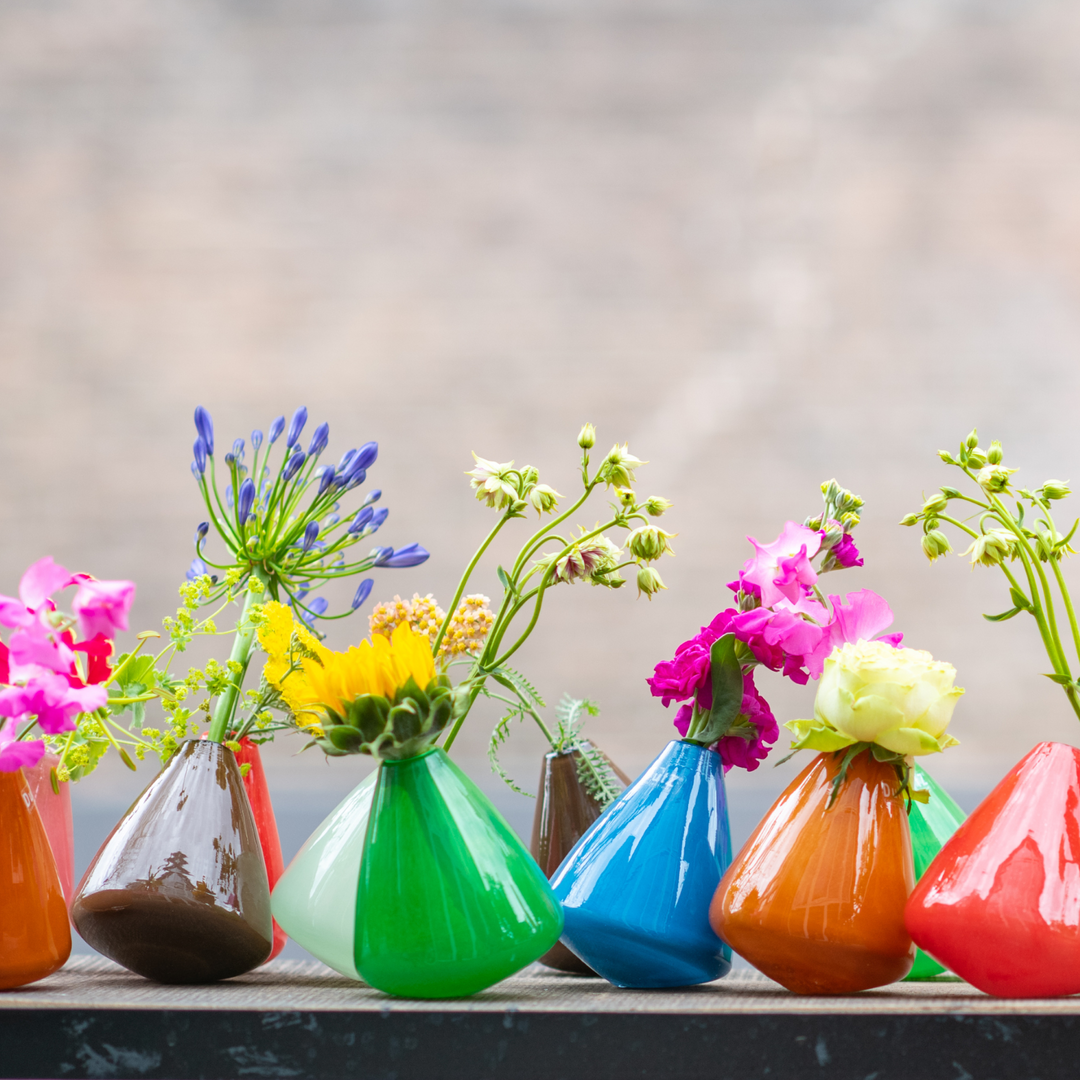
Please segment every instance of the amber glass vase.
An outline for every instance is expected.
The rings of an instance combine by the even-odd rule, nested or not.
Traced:
[[[877,762],[868,750],[854,757],[833,807],[827,805],[844,753],[819,755],[783,792],[725,873],[711,904],[710,921],[715,931],[735,950],[763,973],[798,994],[845,994],[884,985],[903,978],[912,967],[916,949],[904,925],[904,906],[914,884],[913,858],[905,805],[895,794],[899,783],[892,765]]]
[[[59,764],[59,756],[46,752],[35,767],[23,769],[23,771],[52,849],[66,904],[70,905],[74,895],[74,856],[73,823],[70,789],[70,782],[59,782],[57,792],[52,789],[52,772]]]
[[[579,751],[549,752],[543,757],[530,851],[549,880],[578,840],[602,813],[600,805],[588,792],[580,779],[578,771]],[[595,975],[594,971],[559,941],[538,962],[554,969],[578,974]],[[609,758],[608,762],[623,787],[629,786],[630,780]]]
[[[272,948],[272,929],[268,881],[259,837],[234,753],[219,743],[197,740],[184,743],[110,834],[87,871],[72,906],[72,919],[83,938],[95,949],[137,974],[165,983],[209,982],[243,974],[267,960]]]
[[[66,906],[52,849],[22,770],[0,772],[0,990],[9,989],[42,979],[63,966],[71,951],[71,939]]]

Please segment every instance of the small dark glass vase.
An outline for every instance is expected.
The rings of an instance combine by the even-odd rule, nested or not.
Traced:
[[[549,752],[543,757],[534,818],[530,852],[549,880],[573,847],[603,811],[582,783],[578,772],[579,750],[567,752]],[[559,941],[538,962],[554,969],[574,974],[597,975],[592,969]],[[608,763],[624,788],[630,784],[630,779],[608,758]]]
[[[218,743],[194,740],[184,743],[113,830],[84,876],[72,907],[72,918],[80,935],[99,952],[139,975],[164,983],[205,983],[240,975],[266,961],[273,944],[268,881],[259,837],[234,753]]]

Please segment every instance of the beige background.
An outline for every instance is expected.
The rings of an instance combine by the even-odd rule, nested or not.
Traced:
[[[1048,476],[1080,481],[1074,432],[1080,339],[1080,10],[1066,2],[666,2],[662,1],[424,2],[0,1],[0,373],[3,377],[1,591],[13,592],[23,566],[44,553],[101,577],[131,577],[139,586],[133,629],[153,628],[172,607],[201,511],[188,468],[196,403],[212,410],[221,446],[303,403],[331,425],[331,455],[373,437],[383,450],[372,475],[392,513],[380,540],[425,543],[434,556],[418,570],[379,573],[375,598],[431,591],[446,601],[464,561],[493,519],[466,488],[471,453],[536,465],[557,490],[573,492],[577,429],[586,418],[648,460],[640,485],[673,499],[677,557],[661,567],[670,590],[651,602],[583,587],[559,590],[519,663],[553,702],[565,690],[601,701],[595,736],[630,773],[642,769],[671,735],[670,716],[649,697],[643,678],[727,601],[725,586],[749,552],[745,534],[772,540],[785,520],[816,511],[818,482],[834,475],[867,499],[858,539],[868,566],[832,580],[837,589],[875,588],[890,600],[907,641],[955,664],[968,691],[954,718],[961,745],[931,767],[969,805],[1038,739],[1078,737],[1029,619],[993,627],[979,616],[1008,606],[1001,576],[951,559],[929,566],[899,517],[951,474],[934,454],[977,424],[1032,486]],[[367,767],[360,761],[325,763],[279,743],[269,759],[288,855]],[[108,767],[76,791],[84,861],[150,771],[133,778]],[[736,834],[743,836],[798,764],[730,777]],[[469,771],[496,792],[482,753],[494,714],[478,709],[459,745]],[[810,713],[813,693],[766,674],[758,682],[781,720]],[[532,784],[542,743],[521,729],[506,761]],[[532,804],[499,790],[500,806],[525,830]],[[361,620],[332,628],[330,642],[341,647],[367,629]],[[491,565],[477,585],[494,594]]]

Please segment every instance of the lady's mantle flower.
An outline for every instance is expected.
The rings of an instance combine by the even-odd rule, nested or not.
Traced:
[[[771,544],[761,545],[752,537],[747,537],[756,550],[756,556],[746,563],[741,578],[759,588],[763,605],[769,607],[784,599],[797,603],[803,596],[803,585],[812,586],[818,578],[809,560],[819,551],[823,534],[788,520],[781,535]]]
[[[517,501],[519,492],[512,476],[514,462],[500,464],[480,457],[473,452],[476,468],[465,473],[471,478],[471,486],[476,492],[477,499],[487,504],[490,508],[501,510]]]
[[[489,598],[479,594],[473,594],[465,597],[452,618],[439,649],[439,659],[443,663],[465,655],[474,655],[480,651],[494,623],[494,615],[489,606]]]

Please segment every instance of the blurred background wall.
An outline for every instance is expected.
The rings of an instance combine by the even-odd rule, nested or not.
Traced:
[[[431,0],[32,0],[0,0],[0,482],[2,591],[13,593],[23,567],[44,554],[103,578],[132,577],[139,588],[132,629],[154,628],[174,606],[201,508],[188,468],[196,403],[211,409],[222,445],[302,403],[331,425],[331,453],[377,438],[382,454],[371,476],[392,512],[379,540],[424,543],[433,558],[417,570],[380,572],[373,599],[432,592],[447,602],[459,571],[493,518],[468,492],[469,454],[533,464],[558,491],[574,489],[577,428],[594,421],[603,449],[618,439],[651,463],[639,473],[642,491],[670,497],[677,555],[660,568],[670,589],[652,601],[578,586],[555,594],[519,663],[552,702],[565,691],[601,702],[593,735],[629,773],[637,774],[672,735],[671,716],[648,696],[644,677],[724,604],[751,534],[766,541],[819,507],[818,482],[833,475],[867,499],[857,538],[867,566],[831,580],[835,591],[870,587],[889,598],[908,643],[955,663],[967,691],[952,728],[963,744],[930,767],[969,807],[1038,739],[1080,736],[1028,619],[990,626],[979,615],[1008,607],[1001,575],[951,558],[929,566],[900,517],[951,475],[935,456],[977,424],[1032,487],[1047,477],[1080,480],[1073,414],[1080,397],[1080,8],[1060,0]],[[268,755],[287,858],[369,766],[358,760],[327,762],[283,740]],[[153,768],[130,775],[111,762],[75,791],[81,869]],[[496,715],[477,708],[459,744],[462,761],[524,833],[533,807],[488,774],[485,741]],[[798,767],[798,762],[729,777],[737,844]],[[765,673],[758,681],[781,721],[811,714],[813,694]],[[542,742],[521,728],[504,757],[512,775],[534,785]],[[329,643],[340,648],[366,633],[366,618],[331,626]],[[497,595],[493,571],[477,587]]]

